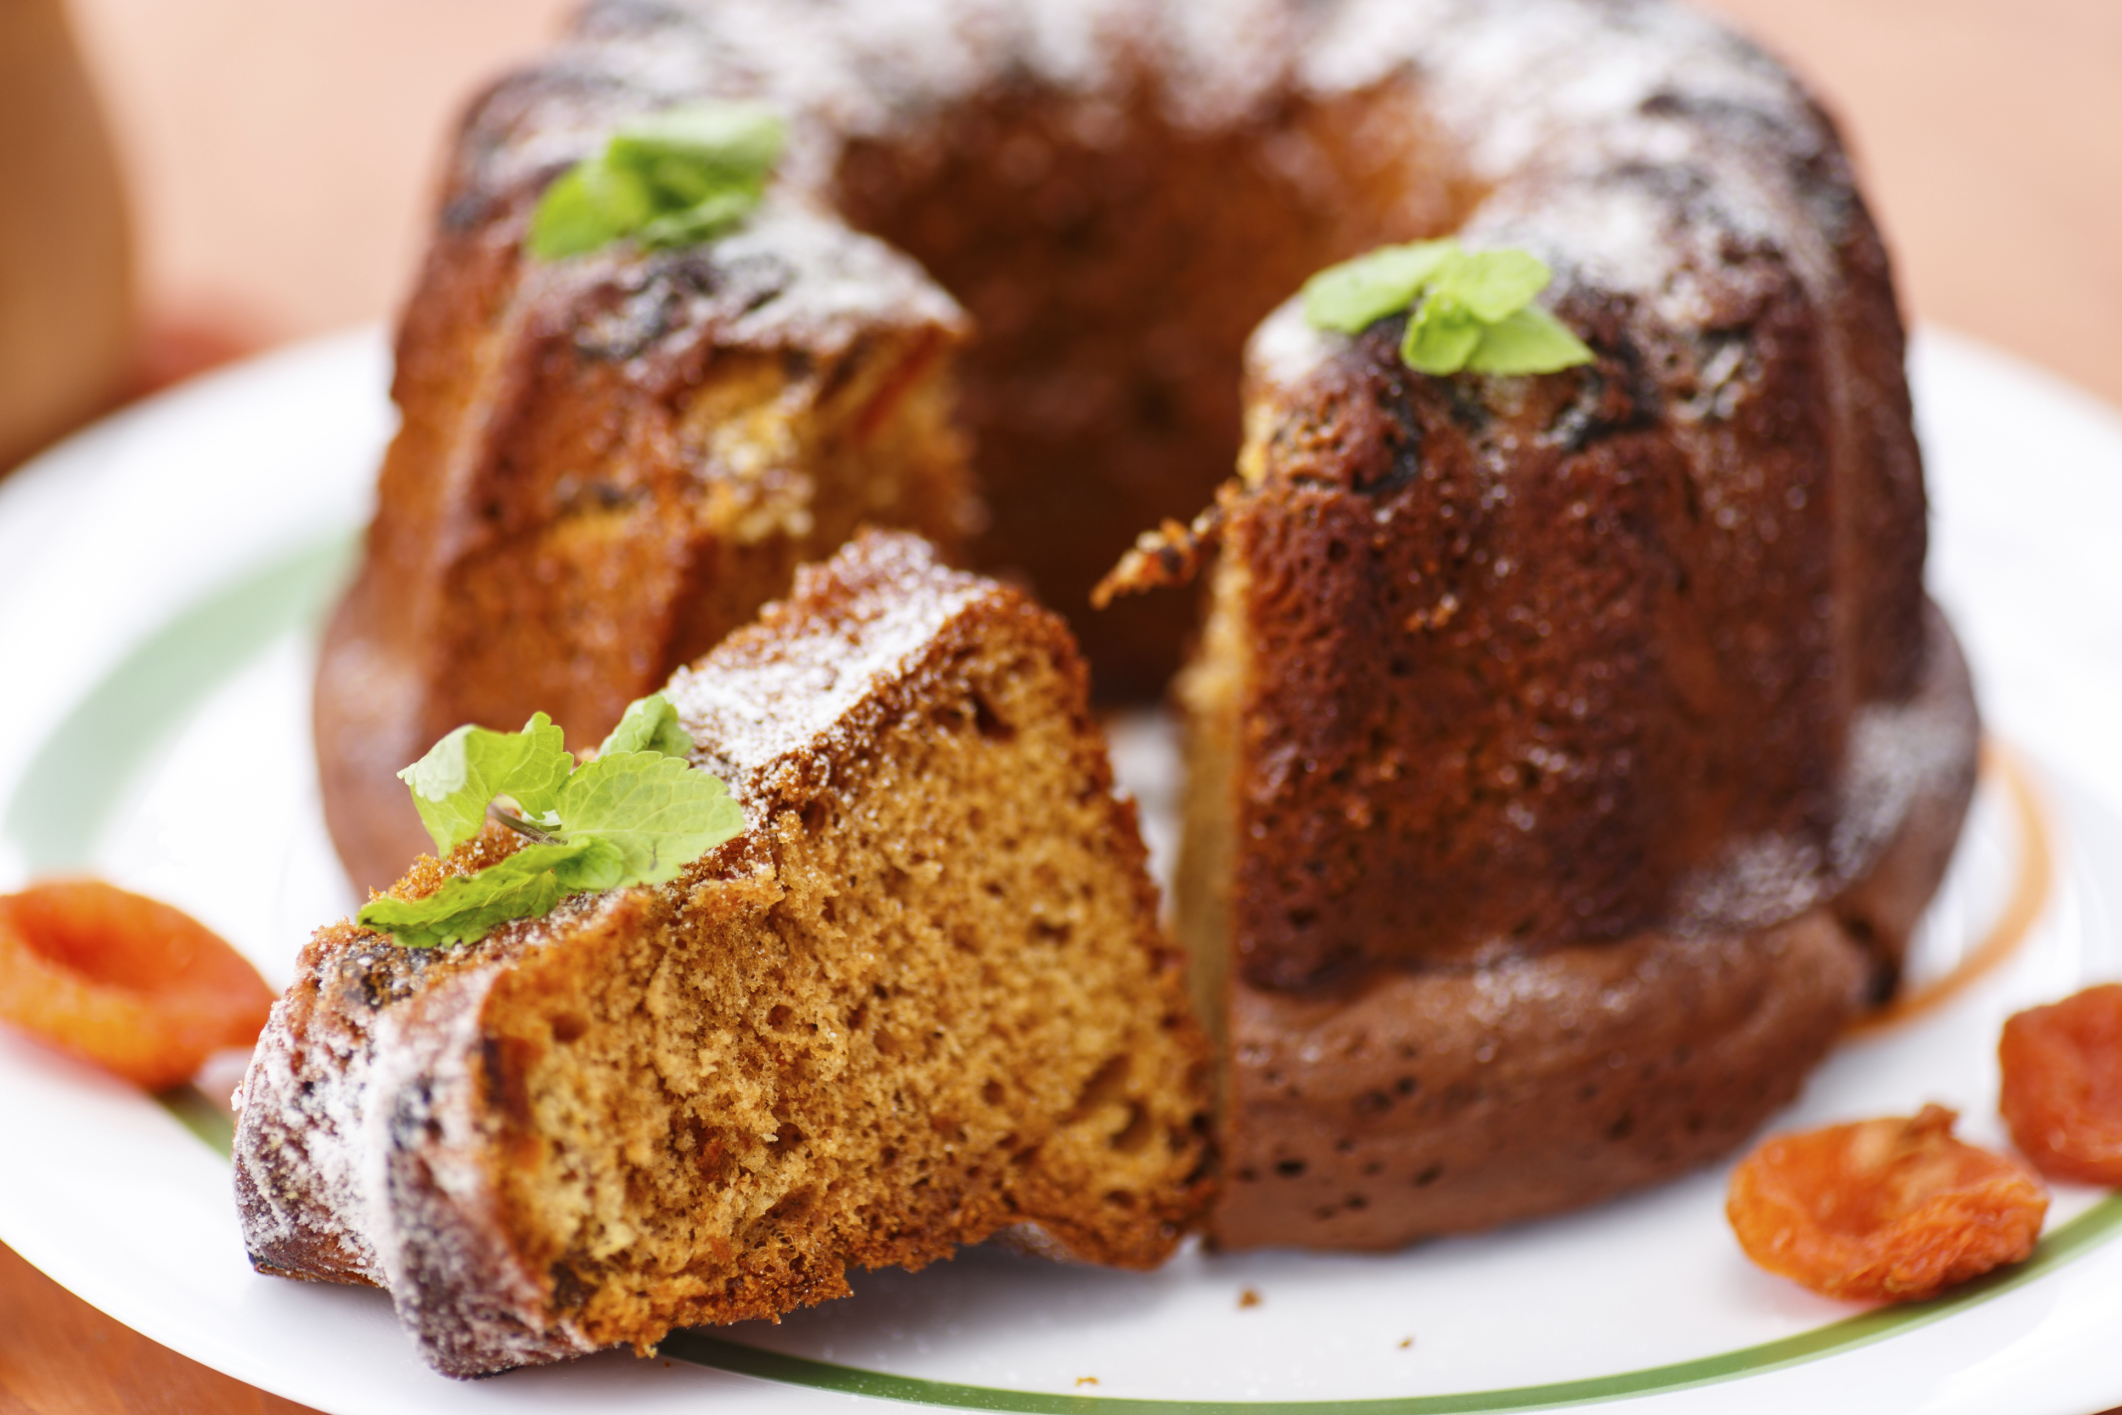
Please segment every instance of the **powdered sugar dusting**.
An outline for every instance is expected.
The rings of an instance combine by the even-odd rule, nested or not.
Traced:
[[[1311,327],[1304,317],[1301,299],[1294,297],[1276,309],[1254,330],[1247,347],[1247,370],[1273,385],[1289,388],[1298,385],[1326,363],[1337,345],[1328,335]]]
[[[1842,805],[1825,861],[1836,880],[1861,878],[1922,797],[1945,794],[1943,787],[1966,772],[1980,730],[1977,722],[1957,704],[1918,700],[1907,704],[1875,703],[1862,707],[1851,721]]]
[[[1248,123],[1289,98],[1323,100],[1384,84],[1411,84],[1459,163],[1488,193],[1464,227],[1470,240],[1526,245],[1561,275],[1558,297],[1577,284],[1660,299],[1685,269],[1715,265],[1726,237],[1785,256],[1817,297],[1832,289],[1832,235],[1844,216],[1841,190],[1812,191],[1833,140],[1797,82],[1759,50],[1710,19],[1661,0],[896,0],[891,4],[721,0],[651,6],[608,0],[585,10],[572,41],[545,64],[507,84],[476,116],[459,155],[458,195],[520,202],[632,115],[708,95],[764,101],[788,115],[791,141],[775,185],[782,205],[813,208],[830,223],[837,170],[848,142],[924,133],[957,107],[1001,84],[1029,82],[1074,100],[1082,117],[1147,94],[1176,127],[1211,131]],[[825,263],[806,273],[776,311],[792,331],[871,321],[896,304],[939,300],[933,286],[880,273],[873,301],[849,297],[856,266]],[[783,242],[765,221],[718,244],[734,250]],[[921,318],[955,319],[955,306],[923,309]]]
[[[1796,81],[1760,51],[1705,16],[1654,0],[1601,4],[1572,0],[1513,0],[1505,5],[1452,0],[1358,0],[1337,10],[1303,64],[1305,84],[1314,91],[1343,91],[1385,81],[1418,55],[1421,93],[1472,169],[1494,192],[1467,224],[1469,238],[1528,245],[1547,258],[1565,277],[1648,295],[1660,293],[1673,271],[1703,260],[1708,239],[1727,232],[1789,255],[1819,295],[1834,274],[1811,230],[1838,225],[1840,213],[1801,190],[1807,163],[1832,146],[1830,136]]]
[[[1823,853],[1809,842],[1792,837],[1766,836],[1731,843],[1718,866],[1685,884],[1680,892],[1679,919],[1683,931],[1700,933],[1762,928],[1799,915],[1834,893],[1834,883],[1823,869]]]
[[[246,1244],[253,1253],[268,1253],[319,1240],[336,1245],[363,1277],[382,1285],[386,1276],[369,1236],[374,1227],[369,1188],[362,1182],[359,1162],[370,1051],[366,1035],[344,1029],[305,1029],[299,1043],[290,1016],[292,994],[277,1001],[235,1099],[238,1127],[237,1166],[251,1169],[251,1184],[242,1215]]]
[[[808,770],[879,683],[902,675],[952,618],[997,589],[991,582],[940,567],[927,543],[909,534],[867,533],[827,564],[801,571],[790,602],[768,608],[757,626],[734,635],[696,666],[678,672],[666,692],[701,751],[695,760],[724,778],[741,804],[757,799],[782,769]]]
[[[389,1290],[401,1319],[439,1370],[468,1376],[579,1354],[597,1348],[549,1300],[540,1281],[515,1254],[497,1210],[491,1125],[483,1097],[483,1013],[492,985],[519,953],[582,927],[621,896],[571,898],[544,919],[520,922],[461,949],[413,956],[343,925],[324,929],[305,951],[300,979],[277,1006],[254,1056],[242,1093],[234,1156],[246,1247],[261,1261],[306,1277],[369,1281]]]
[[[729,319],[716,337],[730,347],[775,348],[797,345],[830,355],[840,352],[865,330],[935,325],[962,330],[969,321],[955,301],[925,276],[916,263],[880,241],[848,230],[836,221],[778,204],[713,248],[712,259],[724,268],[777,267],[786,274],[772,291]]]
[[[514,1252],[498,1213],[494,1171],[495,1149],[480,1097],[484,1004],[502,964],[462,970],[381,1016],[364,1101],[363,1131],[354,1157],[369,1198],[372,1233],[397,1313],[438,1367],[452,1374],[480,1374],[597,1350],[551,1303],[539,1282]]]
[[[1921,804],[1959,799],[1971,773],[1980,733],[1959,653],[1935,608],[1929,615],[1924,683],[1908,702],[1864,704],[1851,716],[1833,826],[1825,844],[1774,836],[1732,842],[1720,864],[1683,884],[1676,913],[1684,928],[1695,931],[1762,927],[1786,920],[1831,898],[1868,875]]]

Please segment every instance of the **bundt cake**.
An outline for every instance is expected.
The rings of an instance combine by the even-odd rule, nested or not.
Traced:
[[[1891,985],[1900,947],[1946,863],[1971,786],[1976,717],[1951,634],[1923,599],[1924,501],[1887,260],[1832,126],[1786,70],[1716,23],[1663,0],[817,0],[594,0],[563,45],[480,100],[460,136],[429,264],[401,334],[397,439],[363,576],[332,628],[319,681],[318,739],[331,827],[356,878],[391,877],[420,839],[391,773],[460,719],[507,727],[547,707],[579,744],[859,518],[913,525],[1025,580],[1077,624],[1104,695],[1154,692],[1197,611],[1187,594],[1133,595],[1094,615],[1086,591],[1140,528],[1214,507],[1147,540],[1116,586],[1178,583],[1213,557],[1212,610],[1183,683],[1192,782],[1178,905],[1201,1008],[1223,1048],[1221,1243],[1377,1247],[1580,1205],[1722,1153],[1792,1092],[1853,1009]],[[626,241],[552,261],[523,250],[542,196],[629,124],[707,98],[759,104],[783,116],[789,142],[758,213],[734,235],[679,249]],[[1441,236],[1536,257],[1555,273],[1543,303],[1591,349],[1590,363],[1538,377],[1415,373],[1399,349],[1404,313],[1347,333],[1312,327],[1291,295],[1314,272],[1368,249]]]
[[[1081,661],[1065,625],[1014,589],[940,567],[914,537],[870,534],[797,579],[794,595],[673,679],[667,691],[702,769],[727,780],[745,829],[664,886],[579,895],[462,947],[415,950],[347,922],[322,929],[306,948],[239,1093],[237,1189],[247,1247],[259,1269],[295,1277],[386,1286],[431,1363],[461,1377],[659,1338],[673,1326],[769,1317],[846,1292],[846,1266],[919,1266],[1007,1229],[1043,1250],[1125,1267],[1155,1266],[1199,1220],[1207,1194],[1208,1052],[1186,1009],[1179,959],[1161,931],[1132,806],[1115,796]],[[494,825],[442,863],[425,857],[392,893],[412,900],[509,854],[522,839]]]

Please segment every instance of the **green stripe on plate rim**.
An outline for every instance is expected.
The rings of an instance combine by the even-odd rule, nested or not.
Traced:
[[[215,1101],[195,1085],[187,1084],[154,1094],[153,1099],[197,1137],[225,1159],[233,1157],[234,1120],[228,1105]]]
[[[209,593],[173,617],[113,667],[37,749],[12,795],[1,829],[16,842],[33,872],[41,874],[86,868],[106,822],[130,782],[152,754],[214,689],[284,632],[316,623],[346,579],[359,538],[341,533],[311,543]]]
[[[1874,1309],[1795,1336],[1699,1359],[1609,1376],[1498,1390],[1381,1399],[1302,1401],[1191,1401],[1045,1393],[966,1385],[853,1368],[736,1343],[697,1329],[676,1331],[660,1344],[661,1354],[705,1367],[823,1391],[949,1408],[1043,1415],[1452,1415],[1544,1409],[1674,1391],[1758,1374],[1853,1350],[1924,1326],[2028,1284],[2122,1230],[2122,1196],[2116,1194],[2043,1237],[2027,1262],[1989,1275],[1931,1302]],[[338,535],[309,545],[215,591],[176,616],[105,675],[37,751],[8,805],[4,826],[39,871],[83,867],[130,780],[162,740],[216,687],[284,632],[316,623],[343,578],[358,540]],[[224,1111],[193,1087],[179,1087],[155,1100],[217,1152],[229,1154],[230,1132]],[[143,701],[158,705],[153,726],[143,732],[138,710]]]
[[[1799,1335],[1717,1355],[1620,1374],[1527,1387],[1410,1397],[1308,1401],[1208,1401],[1141,1399],[1013,1391],[877,1373],[733,1343],[695,1328],[676,1332],[659,1344],[660,1354],[725,1371],[840,1393],[962,1409],[1046,1415],[1468,1415],[1581,1405],[1692,1388],[1764,1373],[1856,1349],[1923,1326],[2024,1286],[2122,1229],[2122,1196],[2112,1196],[2042,1238],[2027,1261],[1968,1283],[1952,1295],[1923,1303],[1877,1308]]]

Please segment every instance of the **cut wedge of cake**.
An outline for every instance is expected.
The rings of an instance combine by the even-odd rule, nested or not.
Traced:
[[[675,1326],[768,1317],[847,1292],[846,1267],[920,1266],[1005,1230],[1079,1260],[1146,1269],[1167,1257],[1208,1199],[1208,1053],[1186,1009],[1180,962],[1161,929],[1132,804],[1116,797],[1077,648],[1061,621],[1010,587],[941,568],[915,537],[867,533],[668,687],[699,768],[722,778],[743,810],[746,828],[664,885],[579,895],[464,946],[416,950],[346,922],[319,931],[268,1028],[240,1095],[236,1184],[249,1252],[261,1271],[385,1287],[435,1367],[465,1377],[626,1343],[643,1350]],[[415,899],[518,848],[521,838],[494,826],[442,862],[424,858],[390,893]]]

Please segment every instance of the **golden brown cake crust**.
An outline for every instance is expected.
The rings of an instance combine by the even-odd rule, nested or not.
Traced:
[[[1909,937],[1945,871],[1972,793],[1978,726],[1965,666],[1942,618],[1933,611],[1925,678],[1911,706],[1945,745],[1944,768],[1910,782],[1893,835],[1856,880],[1794,918],[1756,929],[1653,933],[1468,966],[1378,970],[1356,987],[1307,997],[1231,981],[1222,1146],[1227,1181],[1210,1230],[1221,1245],[1380,1249],[1577,1208],[1678,1175],[1731,1152],[1791,1098],[1849,1020],[1890,986]]]
[[[567,899],[547,918],[504,925],[476,944],[419,953],[344,923],[318,932],[245,1080],[237,1142],[238,1198],[254,1263],[282,1275],[385,1285],[431,1361],[449,1374],[478,1374],[622,1343],[649,1346],[672,1326],[768,1317],[846,1292],[846,1266],[919,1266],[1004,1230],[1029,1225],[1074,1258],[1126,1267],[1156,1266],[1200,1220],[1209,1197],[1207,1049],[1185,1006],[1181,961],[1160,928],[1132,804],[1115,797],[1080,658],[1063,623],[1015,590],[945,569],[912,537],[866,534],[667,689],[700,753],[746,811],[747,830],[665,887]],[[425,859],[396,889],[417,896],[519,844],[495,827],[442,865]]]
[[[1676,924],[1771,921],[1795,912],[1783,896],[1811,883],[1756,874],[1833,872],[1835,853],[1867,858],[1879,842],[1836,840],[1852,811],[1851,724],[1906,697],[1923,660],[1921,495],[1907,496],[1896,469],[1916,456],[1906,427],[1886,458],[1838,412],[1832,392],[1849,380],[1791,271],[1764,258],[1716,313],[1751,352],[1716,391],[1728,406],[1708,419],[1674,411],[1709,378],[1698,339],[1622,302],[1566,297],[1565,314],[1610,353],[1593,366],[1539,380],[1435,380],[1412,375],[1398,359],[1399,320],[1347,342],[1288,384],[1257,371],[1248,462],[1221,504],[1220,544],[1246,577],[1224,610],[1239,617],[1248,661],[1234,830],[1251,842],[1231,883],[1239,968],[1255,986],[1318,987],[1377,965],[1467,964]],[[1898,373],[1899,329],[1891,324],[1846,340],[1880,380]],[[1892,515],[1875,540],[1894,553],[1844,558],[1844,525],[1884,502]],[[1734,857],[1757,847],[1791,855],[1788,867]]]
[[[1224,1014],[1226,1196],[1214,1228],[1227,1243],[1383,1246],[1576,1206],[1699,1163],[1728,1148],[1796,1088],[1854,1006],[1891,984],[1909,926],[1941,876],[1972,782],[1978,728],[1956,647],[1922,594],[1925,506],[1887,260],[1831,125],[1780,70],[1733,45],[1705,44],[1701,70],[1660,71],[1669,10],[1625,4],[1576,29],[1560,7],[1498,46],[1496,90],[1538,74],[1561,87],[1470,141],[1468,168],[1491,181],[1458,230],[1468,245],[1516,244],[1555,268],[1546,303],[1595,350],[1593,363],[1539,378],[1422,377],[1400,359],[1401,315],[1352,337],[1312,329],[1292,299],[1251,337],[1240,473],[1193,528],[1154,534],[1124,564],[1120,588],[1177,582],[1216,547],[1211,616],[1185,681],[1191,761],[1180,905],[1202,1006]],[[1642,1074],[1592,1079],[1586,1072],[1626,1049],[1585,1001],[1619,978],[1641,988]],[[1462,100],[1447,62],[1427,95],[1447,122]],[[1436,39],[1439,11],[1409,4],[1405,32]],[[1425,1074],[1379,1038],[1428,1057]]]
[[[1922,495],[1900,372],[1901,342],[1861,211],[1852,208],[1846,300],[1821,312],[1794,263],[1727,261],[1711,337],[1640,304],[1567,291],[1560,307],[1602,352],[1596,365],[1539,380],[1425,380],[1399,362],[1396,320],[1350,341],[1311,333],[1285,308],[1256,335],[1248,452],[1212,516],[1132,560],[1129,575],[1150,583],[1219,547],[1211,627],[1188,679],[1193,763],[1180,909],[1209,1006],[1226,1008],[1224,1158],[1231,1178],[1213,1230],[1229,1245],[1386,1246],[1580,1206],[1698,1165],[1728,1150],[1792,1095],[1855,1008],[1891,989],[1909,931],[1943,875],[1972,787],[1979,728],[1958,646],[1921,591]]]

